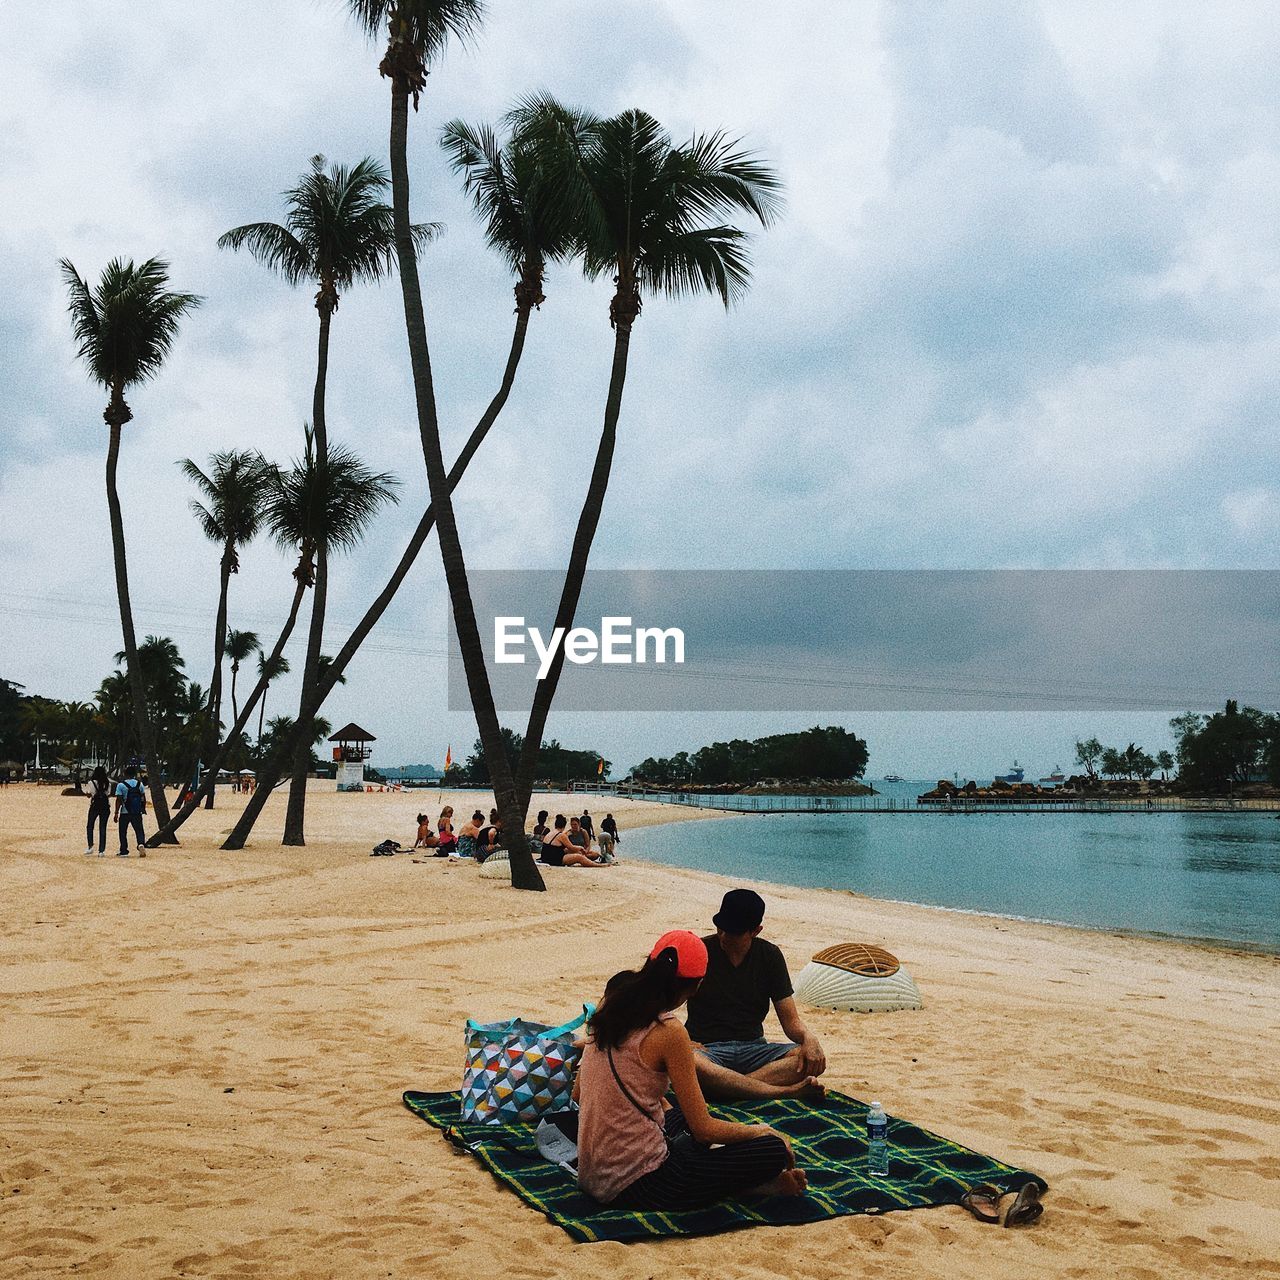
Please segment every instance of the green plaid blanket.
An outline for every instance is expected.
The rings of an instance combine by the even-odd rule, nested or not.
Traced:
[[[866,1104],[830,1090],[820,1106],[792,1099],[736,1104],[712,1104],[713,1113],[724,1119],[767,1124],[787,1135],[810,1184],[805,1196],[723,1201],[708,1207],[678,1212],[643,1212],[606,1208],[582,1191],[568,1175],[538,1154],[532,1125],[497,1126],[460,1122],[460,1094],[404,1092],[404,1104],[456,1145],[472,1153],[501,1181],[580,1242],[625,1241],[658,1237],[706,1235],[752,1225],[796,1225],[834,1217],[959,1203],[966,1189],[988,1181],[1008,1190],[1033,1181],[1044,1191],[1047,1185],[1036,1175],[982,1155],[900,1119],[889,1118],[890,1169],[888,1178],[873,1178],[866,1173]]]

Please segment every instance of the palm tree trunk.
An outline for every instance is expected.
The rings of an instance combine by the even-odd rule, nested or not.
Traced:
[[[238,719],[239,713],[237,698],[237,682],[239,663],[235,661],[232,666],[230,695],[233,707],[233,722]]]
[[[568,566],[554,625],[566,634],[573,625],[588,562],[610,477],[629,355],[630,325],[618,324],[615,335],[615,348],[602,432],[595,462],[573,542]],[[518,765],[516,781],[521,815],[527,816],[542,737],[564,665],[564,650],[562,645],[557,648],[546,676],[537,682]]]
[[[504,844],[509,853],[513,887],[540,891],[546,889],[530,851],[517,798],[514,775],[503,749],[500,725],[492,695],[442,455],[427,336],[410,219],[407,157],[408,87],[398,75],[392,78],[390,145],[395,240],[419,427],[446,581],[472,706],[493,783],[496,806],[503,823]]]
[[[311,752],[310,720],[303,717],[303,707],[308,691],[317,679],[327,603],[327,541],[323,527],[318,538],[316,576],[297,723],[303,744],[294,751],[292,774],[282,844],[290,846],[305,846],[304,834],[306,787]],[[327,426],[325,406],[332,308],[323,298],[317,303],[320,313],[316,376],[314,385],[312,415],[316,449],[317,491],[323,497],[327,492]]]
[[[195,794],[148,843],[157,844],[162,838],[171,839],[173,835],[198,807],[212,787],[219,771],[229,756],[233,746],[238,740],[256,704],[260,701],[265,709],[265,695],[270,682],[264,673],[259,679],[245,705],[238,714],[230,732],[220,746]],[[296,587],[289,613],[267,662],[273,663],[279,658],[294,628],[306,589],[300,581]]]
[[[265,701],[266,689],[265,689],[261,700],[259,716],[259,722],[255,746],[260,749],[264,729],[265,713]],[[269,681],[267,686],[269,689]]]
[[[234,548],[229,544],[225,547],[220,567],[220,588],[217,615],[215,623],[214,662],[210,685],[209,708],[209,723],[205,736],[203,755],[206,763],[216,755],[221,732],[222,669],[226,638],[227,618],[227,606],[232,559]],[[206,801],[206,808],[213,809],[216,780],[215,773],[215,787],[210,788]]]
[[[109,426],[109,447],[106,471],[106,484],[118,601],[127,667],[139,739],[145,761],[155,821],[162,826],[167,825],[169,816],[162,775],[156,750],[156,739],[148,708],[145,683],[138,659],[136,636],[132,617],[122,516],[117,487],[117,476],[122,427],[120,421],[110,421]]]
[[[435,522],[435,503],[427,507],[388,582],[370,606],[313,690],[305,706],[305,718],[314,717],[364,641],[384,614],[413,565]],[[523,352],[531,308],[518,308],[512,343],[500,387],[470,435],[448,476],[448,491],[452,493],[507,402]],[[270,761],[260,761],[256,790],[222,847],[225,851],[243,848],[261,811],[284,770],[284,761],[291,760],[302,731],[296,724],[292,735],[285,740],[282,753],[273,755]]]

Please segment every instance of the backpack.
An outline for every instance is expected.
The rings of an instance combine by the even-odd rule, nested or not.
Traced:
[[[126,792],[123,802],[124,811],[129,817],[140,816],[143,812],[145,795],[141,782],[136,779],[130,779],[123,782]]]

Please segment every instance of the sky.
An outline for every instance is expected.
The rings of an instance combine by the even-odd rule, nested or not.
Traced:
[[[511,280],[483,239],[436,140],[446,120],[496,121],[518,96],[540,89],[602,113],[640,105],[677,138],[723,128],[774,164],[787,186],[785,216],[753,240],[754,286],[728,314],[714,300],[647,300],[634,334],[615,465],[592,566],[641,569],[1086,568],[1275,568],[1279,523],[1280,289],[1279,11],[1257,3],[917,2],[550,0],[537,6],[499,3],[472,47],[451,49],[432,74],[409,140],[415,218],[447,225],[421,264],[447,456],[454,453],[494,391],[511,333]],[[0,8],[0,390],[0,674],[49,697],[89,699],[120,646],[105,499],[103,397],[74,360],[57,261],[64,256],[92,278],[113,255],[169,258],[175,285],[204,295],[160,377],[134,393],[120,480],[138,632],[173,636],[200,682],[209,680],[218,555],[191,519],[177,459],[254,446],[281,462],[298,453],[312,393],[316,316],[310,297],[214,242],[230,226],[282,216],[280,196],[317,152],[343,162],[386,155],[388,93],[371,47],[337,0],[231,0],[201,13],[98,0],[92,5]],[[465,553],[475,568],[553,568],[564,563],[594,455],[612,352],[608,281],[586,283],[565,267],[550,276],[509,406],[455,495]],[[988,775],[1017,755],[1033,773],[1069,762],[1072,741],[1088,734],[1167,747],[1166,713],[992,714],[859,712],[833,706],[829,713],[554,714],[548,732],[623,765],[723,738],[840,722],[870,739],[872,773]],[[334,319],[328,413],[331,435],[401,479],[401,502],[332,573],[330,652],[377,591],[427,500],[396,287],[387,284],[351,290]],[[325,711],[335,724],[354,718],[379,737],[373,763],[437,762],[470,749],[475,726],[445,701],[446,598],[435,540]],[[263,540],[249,549],[231,593],[231,624],[274,635],[290,595],[289,559]],[[296,682],[272,687],[268,715],[296,706]]]

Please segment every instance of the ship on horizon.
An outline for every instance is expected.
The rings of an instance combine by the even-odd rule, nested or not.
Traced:
[[[884,775],[882,780],[891,783],[899,783],[906,780],[900,775],[890,773],[892,774]]]
[[[1024,781],[1025,771],[1024,769],[1015,758],[1009,771],[1005,774],[996,776],[994,781],[998,782],[1015,783],[1020,783]]]
[[[1039,779],[1039,783],[1047,783],[1058,784],[1066,781],[1066,776],[1061,770],[1061,766],[1055,764],[1053,772],[1046,776]]]

